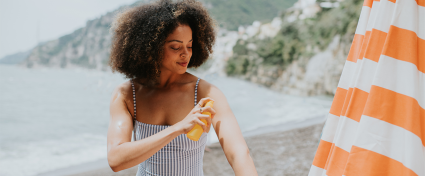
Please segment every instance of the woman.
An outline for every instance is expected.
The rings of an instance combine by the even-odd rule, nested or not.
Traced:
[[[193,141],[187,138],[186,134],[198,123],[207,133],[213,125],[225,154],[236,175],[257,175],[254,164],[237,122],[223,94],[217,87],[186,72],[187,68],[200,66],[208,58],[215,40],[215,34],[212,21],[206,9],[198,2],[189,0],[173,3],[169,0],[164,0],[159,2],[140,6],[129,9],[119,16],[113,26],[114,33],[110,64],[113,70],[123,74],[131,80],[117,87],[113,94],[110,106],[111,117],[108,132],[108,162],[113,171],[118,171],[138,165],[138,175],[203,175],[202,163],[206,140],[205,132],[198,141]],[[201,106],[208,101],[214,101],[214,108]],[[208,112],[212,113],[212,119],[207,115],[202,115],[201,112]],[[205,119],[209,124],[204,124],[200,119]],[[134,130],[134,141],[130,140]]]

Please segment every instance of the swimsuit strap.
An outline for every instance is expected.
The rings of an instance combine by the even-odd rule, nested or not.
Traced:
[[[195,92],[195,97],[194,106],[198,105],[197,104],[197,92],[198,86],[200,79],[199,77],[196,83]]]
[[[132,84],[133,96],[134,111],[134,119],[136,119],[136,101],[135,90],[133,82],[133,80],[130,80],[131,84]]]

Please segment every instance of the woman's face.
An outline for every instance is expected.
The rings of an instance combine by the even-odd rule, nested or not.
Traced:
[[[192,43],[193,41],[192,36],[192,32],[191,28],[187,25],[179,25],[167,38],[164,45],[164,58],[163,58],[161,70],[166,70],[170,71],[174,73],[182,74],[186,72],[188,64],[191,58],[192,54]]]

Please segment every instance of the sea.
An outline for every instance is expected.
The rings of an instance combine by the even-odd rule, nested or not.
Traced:
[[[42,173],[98,160],[106,158],[106,136],[109,123],[109,105],[113,89],[127,80],[121,74],[102,71],[82,69],[37,68],[30,69],[13,65],[0,65],[0,176],[32,176]],[[243,133],[259,128],[289,122],[300,121],[319,116],[325,116],[329,111],[333,97],[329,96],[304,97],[279,93],[266,88],[243,80],[221,76],[217,74],[198,74],[204,79],[218,87],[225,95]],[[217,142],[217,138],[214,132],[208,135],[209,143]]]

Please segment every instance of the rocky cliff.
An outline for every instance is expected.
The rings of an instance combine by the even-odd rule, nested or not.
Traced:
[[[107,65],[109,57],[112,35],[109,30],[116,14],[120,11],[130,6],[123,6],[117,10],[103,15],[99,18],[92,20],[86,22],[86,26],[77,30],[70,34],[61,37],[55,40],[46,42],[43,44],[36,46],[31,52],[30,56],[21,64],[30,68],[35,67],[58,67],[63,68],[82,67],[101,70],[105,70],[109,69]],[[132,7],[140,3],[146,3],[148,0],[137,2],[131,5]]]
[[[320,3],[309,0],[301,0],[280,17],[280,26],[266,30],[270,24],[254,24],[241,31],[238,40],[233,48],[232,56],[228,59],[225,68],[227,75],[236,77],[269,87],[274,90],[288,94],[303,95],[315,95],[328,94],[333,95],[336,90],[345,60],[348,54],[357,24],[362,3],[358,0],[346,0],[331,8],[321,8]],[[267,36],[263,33],[276,34]],[[277,31],[279,32],[265,32],[263,31]],[[248,30],[250,27],[255,29]]]

